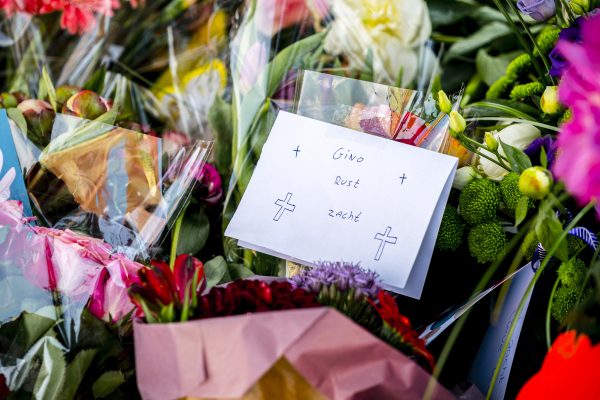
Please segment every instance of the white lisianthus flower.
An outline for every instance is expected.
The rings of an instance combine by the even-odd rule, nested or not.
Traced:
[[[477,172],[473,166],[465,166],[458,169],[457,170],[454,178],[452,187],[456,189],[462,190],[466,185],[475,179],[481,178],[481,175]]]
[[[325,50],[334,55],[346,55],[351,65],[359,68],[363,67],[370,51],[373,57],[374,80],[383,83],[394,83],[401,72],[402,74],[402,85],[406,85],[416,77],[419,58],[418,53],[419,47],[428,40],[431,33],[431,23],[426,3],[422,0],[331,0],[331,13],[335,17],[325,41]]]
[[[507,127],[498,132],[493,132],[494,138],[504,143],[512,146],[521,150],[526,148],[537,138],[541,136],[541,130],[530,124],[523,123],[521,124],[514,124]],[[495,163],[483,157],[479,157],[478,164],[478,169],[482,172],[489,178],[497,181],[501,180],[509,172]],[[495,155],[481,148],[480,152],[495,160]],[[506,156],[501,146],[497,149],[501,155]]]

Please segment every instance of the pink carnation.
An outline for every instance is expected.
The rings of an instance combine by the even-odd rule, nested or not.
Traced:
[[[580,203],[586,203],[594,199],[600,198],[600,15],[588,19],[583,23],[582,32],[583,42],[579,44],[561,40],[558,45],[560,51],[571,65],[564,75],[559,87],[559,94],[561,102],[572,110],[573,115],[570,121],[562,126],[558,137],[559,155],[553,170],[557,177],[563,180],[568,190]]]

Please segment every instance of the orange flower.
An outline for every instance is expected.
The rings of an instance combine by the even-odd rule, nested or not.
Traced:
[[[545,358],[541,370],[526,383],[518,395],[517,400],[538,399],[600,399],[600,348],[600,344],[592,346],[591,342],[588,336],[584,334],[578,336],[576,331],[572,330],[562,334],[556,339]]]

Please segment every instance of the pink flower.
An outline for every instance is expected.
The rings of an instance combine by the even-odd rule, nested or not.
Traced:
[[[223,193],[222,186],[222,180],[220,175],[215,167],[209,163],[205,163],[201,171],[197,174],[196,179],[198,181],[199,191],[199,198],[206,203],[210,205],[215,205],[220,201]]]
[[[267,34],[271,35],[284,29],[301,23],[305,21],[310,22],[313,16],[318,18],[322,18],[327,15],[329,8],[327,0],[258,0],[256,7],[257,19],[256,24],[257,28]]]
[[[137,271],[143,266],[118,253],[113,253],[111,246],[99,239],[88,237],[68,230],[64,231],[45,227],[33,227],[25,224],[26,220],[22,218],[20,205],[10,201],[2,201],[0,205],[0,222],[11,228],[6,240],[0,245],[0,258],[7,261],[20,268],[24,277],[35,286],[49,290],[57,291],[61,296],[67,296],[71,301],[84,303],[89,301],[89,309],[92,314],[106,321],[117,321],[135,308],[127,293],[128,286],[137,281]]]
[[[565,73],[559,87],[559,95],[561,102],[572,110],[573,115],[570,121],[562,126],[558,137],[559,155],[553,170],[557,177],[563,180],[570,193],[581,203],[586,203],[594,199],[600,198],[600,15],[584,20],[582,28],[582,44],[577,44],[561,40],[558,45],[561,54],[570,62],[571,66]]]

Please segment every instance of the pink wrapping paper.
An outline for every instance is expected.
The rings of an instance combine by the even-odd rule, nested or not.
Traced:
[[[134,327],[135,351],[138,387],[143,398],[149,400],[162,400],[189,397],[225,398],[242,396],[283,356],[316,388],[330,399],[421,399],[431,376],[421,367],[332,308],[315,308],[298,310],[270,312],[168,324],[146,324],[136,320]],[[450,399],[455,397],[438,383],[432,399]]]

